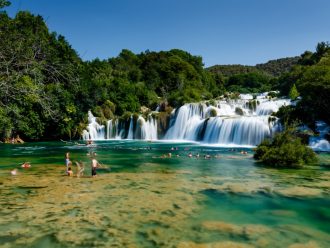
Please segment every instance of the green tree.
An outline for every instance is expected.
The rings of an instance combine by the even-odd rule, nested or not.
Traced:
[[[297,87],[301,95],[302,99],[299,103],[297,107],[301,113],[302,119],[309,123],[313,123],[317,120],[323,120],[329,124],[330,124],[330,101],[329,97],[330,93],[330,54],[326,54],[326,55],[322,57],[318,63],[312,66],[308,67],[301,77],[297,83]]]
[[[300,138],[295,135],[297,129],[293,126],[291,126],[286,128],[283,132],[276,134],[272,140],[265,139],[260,145],[258,145],[255,151],[254,158],[268,166],[278,168],[299,168],[305,165],[312,164],[317,162],[317,158],[313,150],[302,143]]]
[[[1,9],[5,7],[10,6],[11,2],[6,0],[0,0],[0,9]]]
[[[299,95],[299,93],[297,89],[295,84],[294,84],[291,89],[289,93],[289,96],[291,100],[296,100]]]

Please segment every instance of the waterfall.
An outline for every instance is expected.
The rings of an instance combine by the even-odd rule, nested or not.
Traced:
[[[263,118],[257,117],[228,118],[212,117],[208,122],[203,140],[203,142],[207,143],[211,143],[227,145],[258,145],[265,137],[270,137],[271,131],[268,121]]]
[[[120,139],[122,138],[124,134],[124,130],[120,128],[120,124],[117,118],[115,121],[115,139]]]
[[[97,123],[96,119],[91,112],[92,111],[88,111],[88,123],[87,130],[84,130],[83,134],[83,138],[86,140],[90,139],[93,140],[101,140],[105,139],[105,129],[104,125],[101,125]]]
[[[132,114],[130,118],[129,131],[127,137],[127,139],[133,139],[134,134],[133,125],[133,116]]]
[[[264,139],[271,136],[278,129],[277,124],[273,125],[273,123],[268,121],[271,114],[278,111],[281,106],[290,104],[290,100],[285,99],[275,100],[268,100],[265,95],[258,97],[258,100],[253,100],[253,95],[242,95],[240,99],[235,99],[215,101],[212,106],[207,107],[205,103],[192,103],[183,105],[172,113],[170,127],[165,135],[165,139],[174,140],[182,140],[201,141],[205,143],[224,145],[244,145],[253,146],[258,145]]]
[[[169,122],[169,125],[164,136],[164,140],[177,140],[198,141],[209,144],[254,146],[259,144],[265,138],[270,137],[279,130],[279,126],[277,122],[269,121],[270,115],[278,110],[282,106],[291,104],[290,100],[284,99],[271,100],[267,99],[267,94],[256,96],[249,94],[243,94],[237,99],[225,99],[185,104],[179,108],[172,111]],[[154,112],[145,119],[141,114],[135,122],[132,114],[128,123],[124,120],[116,119],[108,120],[106,127],[97,123],[95,118],[89,110],[88,115],[89,125],[82,135],[84,139],[125,139],[158,140],[158,130],[164,130],[163,125],[153,116],[158,114],[158,112]],[[330,145],[323,140],[319,145]],[[311,141],[311,146],[317,146],[316,141]]]
[[[290,100],[279,100],[275,101],[263,101],[257,106],[256,113],[258,115],[270,115],[273,113],[277,112],[281,106],[288,105],[290,105]]]
[[[330,132],[330,126],[328,126],[325,122],[321,121],[317,121],[319,122],[316,122],[316,129],[319,133],[319,135],[315,137],[310,137],[309,144],[309,145],[313,150],[320,151],[330,151],[330,144],[328,140],[326,138],[325,140],[325,135]]]
[[[142,116],[139,116],[138,121],[138,125],[140,129],[141,137],[139,137],[143,140],[157,140],[157,123],[155,119],[150,115],[149,115],[146,122]]]
[[[113,137],[112,135],[114,126],[113,128],[113,120],[109,120],[107,123],[107,139],[111,139]]]
[[[172,117],[176,120],[171,123],[175,123],[169,128],[165,136],[165,139],[174,140],[180,140],[187,139],[187,137],[191,137],[191,131],[196,129],[199,124],[200,124],[201,120],[204,116],[205,115],[206,105],[193,103],[194,104],[188,104],[184,105],[177,110],[178,111],[173,111],[172,116]]]

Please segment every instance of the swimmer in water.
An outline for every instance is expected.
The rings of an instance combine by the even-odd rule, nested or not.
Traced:
[[[77,177],[79,177],[83,175],[84,167],[84,166],[83,162],[79,161],[81,162],[76,162],[78,161],[75,162],[77,166]]]
[[[69,176],[73,176],[73,172],[70,166],[68,169],[67,175]]]
[[[30,168],[31,166],[30,162],[25,162],[20,166],[23,168]]]
[[[207,153],[204,157],[204,159],[210,159],[212,157],[208,154]]]
[[[91,162],[92,172],[92,177],[95,177],[96,175],[96,171],[97,167],[100,167],[100,165],[96,159],[94,158],[93,157]]]
[[[71,161],[70,160],[70,154],[71,153],[67,152],[65,154],[65,159],[66,169],[66,173],[68,173],[68,171],[69,165]]]

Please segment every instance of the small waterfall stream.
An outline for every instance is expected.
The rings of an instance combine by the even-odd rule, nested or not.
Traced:
[[[133,116],[130,117],[129,131],[127,137],[127,139],[133,139],[134,136],[133,131]]]
[[[89,123],[86,130],[83,131],[83,139],[86,140],[101,140],[105,139],[105,129],[104,125],[101,125],[97,123],[96,119],[91,112],[92,111],[88,111],[88,121]]]

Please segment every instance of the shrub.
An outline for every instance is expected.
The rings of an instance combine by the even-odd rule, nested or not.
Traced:
[[[272,140],[264,140],[256,149],[254,156],[255,159],[260,161],[264,163],[265,165],[278,168],[299,168],[305,165],[310,164],[317,162],[317,158],[315,154],[312,149],[301,143],[301,139],[294,135],[294,128],[290,127],[280,133],[276,134]]]
[[[270,91],[267,96],[271,98],[277,98],[279,94],[280,93],[278,93],[274,91]]]
[[[216,117],[217,115],[217,113],[216,109],[212,108],[210,111],[210,117]]]
[[[255,100],[251,100],[248,102],[246,104],[249,109],[253,111],[256,111],[257,105],[261,104],[260,103],[259,101],[254,99]]]

